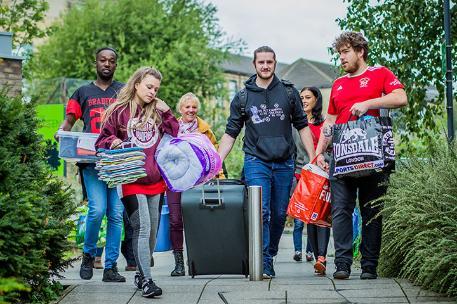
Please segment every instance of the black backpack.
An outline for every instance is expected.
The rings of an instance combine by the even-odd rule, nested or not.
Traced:
[[[293,113],[295,105],[294,93],[293,90],[294,86],[290,81],[281,79],[281,82],[284,86],[285,87],[288,98],[289,104],[291,105],[292,109],[292,113]],[[240,106],[241,114],[244,120],[247,120],[246,111],[245,111],[247,100],[247,91],[245,87],[238,92],[238,94],[240,102]]]

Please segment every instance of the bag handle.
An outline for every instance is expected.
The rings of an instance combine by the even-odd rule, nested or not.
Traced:
[[[390,117],[390,111],[392,110],[385,108],[380,108],[379,111],[379,116],[382,117]],[[349,121],[352,117],[356,117],[358,116],[351,113],[350,118],[349,116]],[[362,118],[362,117],[367,115],[366,113],[361,116],[356,119],[358,119]]]
[[[201,189],[202,195],[202,204],[203,206],[218,207],[222,206],[222,201],[220,188],[220,184],[219,179],[216,179],[216,183],[217,195],[218,193],[217,199],[218,203],[216,204],[206,204],[206,201],[204,188],[204,184],[203,183]]]
[[[311,164],[315,165],[317,160],[317,157],[321,154],[323,154],[321,153],[319,154],[317,154],[310,163]]]
[[[133,147],[134,143],[131,142],[131,137],[127,138],[127,140],[123,141],[121,141],[121,142],[110,149],[111,150],[115,149],[119,147],[124,148],[126,148],[127,145],[130,145],[130,147]]]
[[[352,117],[353,119],[353,117],[357,119],[354,120],[360,120],[367,116],[374,117],[370,115],[367,115],[366,113],[361,116],[358,116],[351,113],[350,118],[349,116],[349,120],[350,122]]]
[[[135,146],[136,145],[132,142],[131,141],[131,137],[129,137],[126,141],[122,141],[113,147],[109,149],[98,149],[95,154],[98,157],[100,157],[100,153],[104,151],[114,150],[120,147],[122,149],[126,148],[126,145],[130,145],[131,148]]]
[[[316,165],[316,163],[318,155],[317,155],[311,160],[313,161],[309,162],[309,164]],[[304,169],[302,168],[300,172],[303,172]]]

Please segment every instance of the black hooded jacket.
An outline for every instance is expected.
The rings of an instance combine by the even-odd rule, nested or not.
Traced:
[[[292,124],[298,130],[300,130],[308,125],[306,117],[303,110],[302,105],[298,91],[294,87],[293,91],[294,103],[290,102],[287,93],[285,86],[275,75],[269,86],[265,89],[258,87],[255,82],[257,76],[253,74],[245,83],[247,96],[244,118],[241,111],[240,94],[236,94],[231,103],[230,110],[230,116],[228,120],[225,132],[232,137],[236,138],[246,123],[246,126],[243,150],[246,153],[268,162],[275,161],[283,161],[288,159],[294,154],[295,148],[294,141],[292,135]]]

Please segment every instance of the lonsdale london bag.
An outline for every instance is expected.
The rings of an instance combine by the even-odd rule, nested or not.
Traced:
[[[341,177],[346,176],[358,177],[370,175],[376,172],[380,172],[384,170],[389,170],[393,169],[395,156],[391,121],[389,117],[372,117],[368,119],[351,121],[344,124],[335,124],[333,127],[333,147],[334,169],[333,176]]]
[[[384,161],[384,172],[390,173],[395,170],[395,147],[393,135],[392,122],[391,118],[387,116],[382,116],[377,118],[382,126],[382,145]]]

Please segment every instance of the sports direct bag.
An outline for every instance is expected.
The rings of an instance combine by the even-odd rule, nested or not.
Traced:
[[[300,179],[290,200],[287,211],[287,214],[308,224],[315,224],[319,226],[327,227],[331,227],[331,217],[330,213],[331,209],[330,200],[330,192],[328,174],[317,166],[315,164],[315,158],[311,163],[304,166],[302,170]]]
[[[388,117],[370,117],[367,119],[351,121],[344,124],[335,124],[333,127],[333,149],[334,167],[333,176],[343,177],[348,176],[357,177],[370,175],[376,172],[386,171],[390,171],[394,169],[395,155],[391,119]]]

